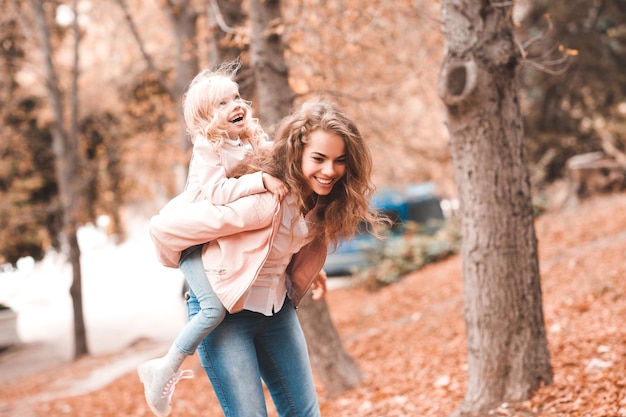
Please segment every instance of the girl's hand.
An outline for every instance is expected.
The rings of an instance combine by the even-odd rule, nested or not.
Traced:
[[[327,289],[326,285],[327,279],[327,275],[324,270],[321,270],[313,282],[312,287],[312,296],[313,300],[320,300],[325,294]]]
[[[279,202],[281,202],[287,194],[289,190],[286,184],[285,184],[280,180],[273,176],[264,172],[262,174],[262,179],[264,187],[276,197]]]

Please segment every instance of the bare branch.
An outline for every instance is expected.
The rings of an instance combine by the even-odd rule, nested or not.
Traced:
[[[159,84],[174,100],[175,94],[169,87],[163,75],[156,67],[153,60],[144,47],[144,42],[136,26],[125,0],[116,0],[122,10],[130,30],[136,42],[142,56],[150,72],[156,74]]]
[[[528,40],[522,45],[524,49],[528,49],[531,45],[540,40],[550,33],[552,33],[554,29],[552,22],[549,15],[547,14],[543,16],[548,25],[548,29],[546,31],[538,33],[538,34],[532,37]]]
[[[227,25],[221,13],[219,6],[215,0],[210,0],[210,10],[213,13],[209,14],[215,18],[215,22],[222,31],[226,33],[233,34],[238,34],[237,30],[236,30],[231,27]]]
[[[547,49],[538,57],[530,58],[527,49],[534,44],[545,39],[547,35],[553,32],[554,28],[550,17],[547,13],[544,17],[548,26],[546,30],[534,36],[522,43],[516,40],[515,43],[520,52],[522,58],[521,65],[535,69],[551,75],[560,75],[566,72],[570,66],[569,57],[577,55],[577,51],[571,49],[565,48],[561,45],[554,45]]]
[[[499,8],[512,7],[514,6],[514,2],[512,1],[506,1],[508,2],[496,3],[490,3],[490,6],[494,8]]]
[[[569,63],[565,66],[557,69],[553,69],[546,66],[540,63],[530,60],[523,60],[521,63],[522,66],[526,66],[543,72],[552,75],[561,75],[565,73],[569,67]]]

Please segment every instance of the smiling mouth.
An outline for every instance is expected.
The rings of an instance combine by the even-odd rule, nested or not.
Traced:
[[[240,115],[236,117],[233,119],[229,121],[232,123],[238,123],[242,121],[243,121],[244,118],[243,115]]]
[[[332,179],[323,179],[316,177],[315,176],[316,181],[323,185],[330,185],[332,183]]]

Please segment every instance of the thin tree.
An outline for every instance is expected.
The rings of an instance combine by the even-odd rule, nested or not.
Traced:
[[[288,71],[284,53],[284,46],[281,34],[281,25],[280,0],[253,0],[249,3],[252,26],[251,63],[256,81],[257,100],[260,104],[261,113],[260,118],[265,125],[270,126],[278,122],[291,111],[294,96],[288,82]],[[330,316],[327,304],[324,300],[313,302],[309,296],[303,300],[299,310],[299,316],[306,338],[313,366],[317,375],[324,385],[328,396],[334,396],[357,385],[363,378],[360,368],[354,360],[345,350]]]
[[[74,40],[73,59],[70,86],[70,92],[63,94],[57,68],[54,63],[50,27],[44,0],[32,0],[33,9],[46,75],[46,85],[51,108],[54,116],[54,122],[52,127],[53,149],[55,157],[64,235],[69,251],[69,259],[72,269],[72,283],[70,289],[73,308],[74,326],[74,357],[78,358],[89,353],[83,312],[82,295],[82,279],[80,259],[80,250],[77,239],[78,221],[77,216],[80,202],[81,186],[77,174],[80,161],[78,147],[78,71],[80,36],[78,25],[77,0],[72,1],[74,16],[71,28]],[[69,117],[66,116],[66,105],[63,97],[69,98]]]
[[[443,0],[441,5],[445,52],[439,80],[439,93],[445,105],[454,171],[460,205],[462,244],[461,248],[467,339],[468,382],[464,400],[454,415],[483,415],[503,402],[525,401],[542,384],[552,383],[552,372],[544,322],[536,237],[534,226],[531,193],[517,83],[521,55],[514,39],[512,15],[513,1]]]

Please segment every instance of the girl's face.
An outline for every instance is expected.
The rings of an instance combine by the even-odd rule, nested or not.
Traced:
[[[244,130],[246,126],[246,108],[241,97],[240,97],[237,86],[234,82],[231,87],[230,85],[224,92],[224,95],[219,100],[217,104],[217,110],[220,121],[219,128],[226,131],[230,139],[236,139]]]
[[[333,187],[346,172],[346,167],[345,144],[341,136],[321,130],[316,130],[309,135],[309,141],[304,148],[302,158],[302,171],[311,191],[319,195],[325,195],[329,194]]]

